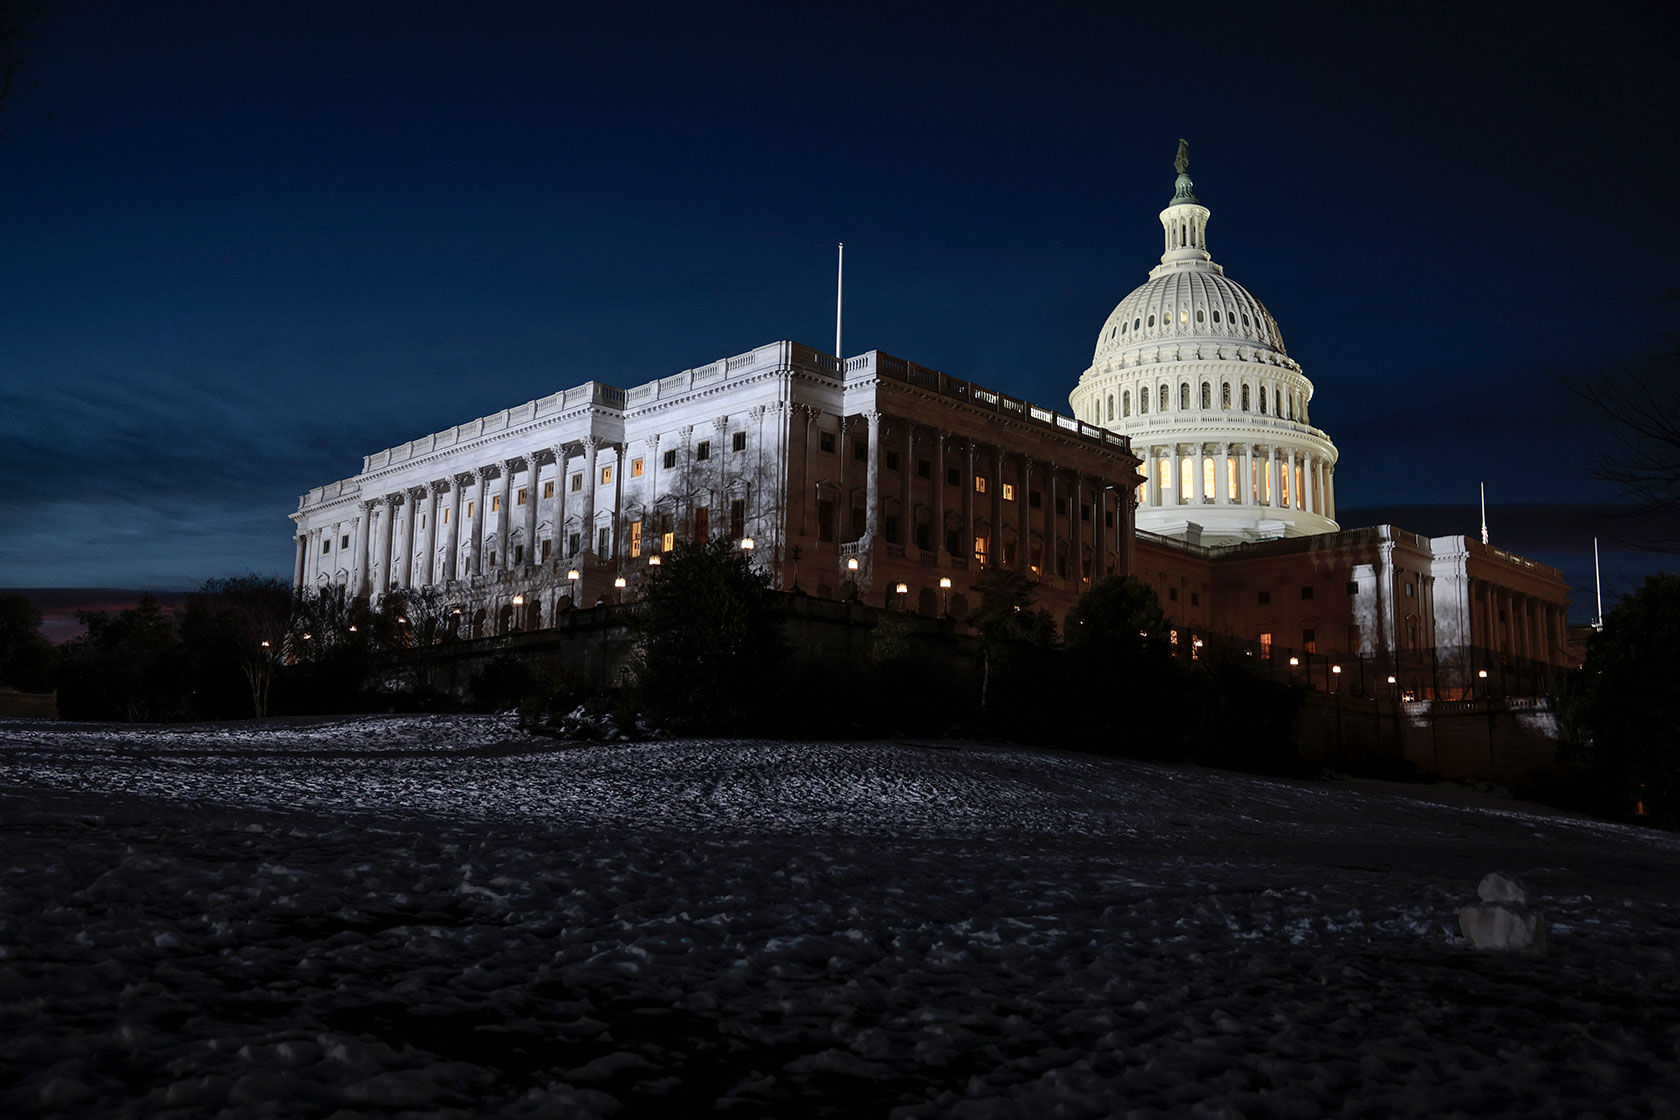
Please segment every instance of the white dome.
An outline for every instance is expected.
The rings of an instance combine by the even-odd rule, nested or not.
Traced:
[[[1129,350],[1155,346],[1166,342],[1201,341],[1258,347],[1275,351],[1280,358],[1287,355],[1278,325],[1264,305],[1241,285],[1225,276],[1221,267],[1211,262],[1196,262],[1201,267],[1157,268],[1150,279],[1124,298],[1109,316],[1099,335],[1093,357],[1093,366]]]

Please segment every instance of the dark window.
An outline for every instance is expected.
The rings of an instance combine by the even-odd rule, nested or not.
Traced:
[[[730,506],[730,534],[732,539],[739,540],[745,536],[745,499],[732,499]]]
[[[960,535],[958,530],[954,529],[949,529],[946,534],[946,539],[945,546],[948,553],[955,555],[959,553]]]
[[[1268,589],[1259,591],[1257,600],[1259,605],[1268,605],[1270,602],[1270,593]]]
[[[1080,516],[1082,521],[1089,522],[1092,520],[1091,513],[1091,507],[1083,504],[1080,507]]]
[[[826,453],[832,453],[835,451],[836,441],[835,433],[825,431],[819,433],[819,451]]]
[[[899,465],[899,457],[896,451],[886,451],[883,455],[883,462],[886,469],[898,471]]]
[[[883,533],[888,543],[896,544],[900,543],[898,528],[898,519],[894,516],[888,515],[883,518]]]
[[[1191,591],[1189,597],[1190,606],[1194,607],[1199,606],[1199,593],[1195,591]]]
[[[820,499],[818,503],[818,540],[831,543],[835,538],[834,511],[834,502],[830,499]]]
[[[330,553],[332,548],[332,542],[330,538],[323,537],[321,551],[323,554]]]
[[[864,511],[861,507],[853,507],[851,511],[850,526],[850,537],[855,540],[862,537],[866,523]]]
[[[1300,588],[1300,598],[1303,600],[1312,600],[1314,597],[1314,587],[1311,585],[1305,585]]]
[[[854,441],[854,461],[866,461],[868,456],[868,447],[866,438],[860,438]]]
[[[1029,491],[1029,506],[1032,508],[1040,508],[1042,505],[1042,492],[1035,490]]]
[[[1017,561],[1017,552],[1015,543],[1012,541],[1006,541],[1003,548],[1003,562],[1007,565],[1015,565]]]
[[[1105,512],[1105,526],[1112,529],[1115,525],[1115,512],[1111,510]]]
[[[340,547],[342,549],[348,549],[350,545],[350,536],[347,534],[342,536]]]
[[[710,440],[701,440],[696,447],[696,460],[705,460],[709,459],[710,451]]]
[[[524,545],[516,545],[514,549],[514,562],[516,565],[524,563]]]
[[[1357,581],[1353,580],[1348,580],[1346,586],[1347,595],[1357,595],[1359,590],[1359,585]]]
[[[732,434],[732,451],[739,452],[746,450],[747,436],[746,431],[738,431]]]
[[[926,459],[918,459],[917,464],[917,475],[921,478],[931,478],[931,461]]]
[[[662,462],[663,468],[670,469],[675,467],[677,459],[677,451],[673,449],[663,452]]]
[[[1055,507],[1057,515],[1063,517],[1067,516],[1069,505],[1067,497],[1060,496],[1056,498]]]
[[[1415,589],[1414,585],[1408,582],[1405,586],[1406,597],[1410,598],[1415,597]]]
[[[568,546],[568,555],[575,555],[579,552],[581,543],[581,534],[575,532],[570,534]]]
[[[1168,587],[1168,595],[1169,601],[1176,602],[1179,600],[1179,589],[1175,587]]]
[[[709,521],[709,506],[700,506],[695,509],[694,520],[695,540],[702,543],[708,539],[710,530]]]
[[[926,522],[917,524],[915,532],[917,547],[925,552],[931,550],[931,526]]]
[[[544,539],[541,543],[541,560],[545,562],[550,559],[552,543],[552,539]]]
[[[961,482],[961,473],[959,469],[955,467],[948,467],[946,473],[946,484],[952,486],[958,486]]]
[[[1302,647],[1303,651],[1309,654],[1313,654],[1317,652],[1316,645],[1316,633],[1314,629],[1307,628],[1302,630]]]

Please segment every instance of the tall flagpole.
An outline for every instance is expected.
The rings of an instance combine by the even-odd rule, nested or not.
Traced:
[[[843,243],[839,243],[838,248],[835,341],[834,353],[837,359],[843,361],[841,325],[842,318],[843,276]]]
[[[1597,613],[1594,624],[1596,629],[1602,629],[1603,624],[1602,607],[1602,588],[1600,570],[1598,540],[1595,535],[1594,542],[1595,588]]]
[[[1481,541],[1484,546],[1490,545],[1489,532],[1486,517],[1485,488],[1485,482],[1480,484],[1481,490]]]

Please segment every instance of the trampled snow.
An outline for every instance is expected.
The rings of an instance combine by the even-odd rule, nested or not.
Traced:
[[[0,721],[0,1111],[8,1115],[251,1115],[672,1116],[720,1108],[735,1116],[1680,1116],[1680,839],[1469,794],[1267,779],[1067,753],[965,743],[668,742],[577,746],[524,736],[507,718],[447,716],[160,728]],[[1548,924],[1552,955],[1525,959],[1460,944],[1455,914],[1492,869],[1519,876]]]

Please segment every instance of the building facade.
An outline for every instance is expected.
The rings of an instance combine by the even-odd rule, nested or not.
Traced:
[[[360,473],[303,494],[296,513],[294,586],[301,592],[335,586],[372,598],[427,589],[457,604],[463,634],[543,626],[569,606],[630,599],[675,543],[721,536],[748,542],[779,588],[935,614],[968,612],[976,579],[986,568],[1024,569],[1039,585],[1039,601],[1060,615],[1096,577],[1129,570],[1136,460],[1122,435],[875,351],[844,361],[791,342],[781,342],[626,389],[592,381],[365,457]]]

